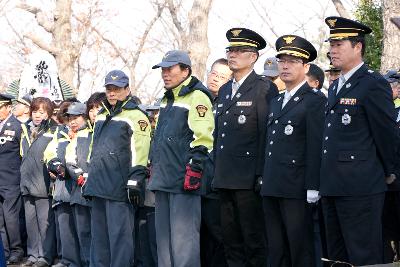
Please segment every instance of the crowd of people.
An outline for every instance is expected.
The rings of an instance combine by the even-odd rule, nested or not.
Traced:
[[[398,70],[389,70],[384,76],[368,68],[363,59],[366,46],[365,36],[372,32],[365,24],[339,17],[327,17],[330,67],[324,70],[312,63],[317,57],[317,51],[309,41],[297,35],[283,35],[276,40],[276,56],[265,60],[263,74],[257,75],[253,67],[266,43],[261,35],[244,27],[227,30],[226,58],[217,59],[211,66],[205,85],[192,74],[191,61],[187,51],[171,50],[152,69],[160,69],[165,91],[164,96],[154,105],[143,105],[138,97],[131,95],[128,76],[121,70],[109,71],[104,80],[105,92],[95,93],[83,104],[73,97],[56,104],[46,97],[27,95],[14,98],[7,94],[0,94],[0,227],[4,256],[9,265],[44,267],[125,267],[178,267],[226,267],[292,267],[345,266],[358,266],[392,262],[400,259],[400,198],[398,132],[400,117],[400,74]],[[326,72],[329,80],[329,89],[323,89]]]

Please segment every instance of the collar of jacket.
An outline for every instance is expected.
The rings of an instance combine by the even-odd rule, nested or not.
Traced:
[[[110,115],[115,115],[121,112],[122,112],[123,109],[132,110],[138,108],[138,104],[134,101],[133,101],[132,97],[128,96],[126,100],[122,101],[118,101],[113,109],[111,105],[110,105],[108,101],[101,102],[103,107],[99,113],[101,113],[105,111]]]
[[[42,120],[41,124],[40,124],[38,132],[46,132],[51,129],[53,128],[54,131],[57,126],[58,126],[57,122],[52,119],[48,119],[46,120]],[[54,132],[53,130],[52,132]]]
[[[211,94],[207,89],[195,76],[191,76],[190,78],[191,78],[189,82],[186,84],[183,82],[178,94],[178,96],[184,96],[194,91],[195,90],[199,90],[205,93],[209,98],[211,102],[213,102],[213,98]]]

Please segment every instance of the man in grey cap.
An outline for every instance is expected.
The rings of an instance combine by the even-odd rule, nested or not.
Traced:
[[[13,114],[17,119],[23,123],[27,122],[30,118],[30,107],[32,100],[32,96],[33,95],[27,94],[21,98],[19,98],[15,101],[13,109]]]
[[[163,267],[182,266],[200,267],[200,234],[201,212],[201,196],[210,191],[210,182],[212,174],[212,162],[209,154],[213,147],[213,141],[214,119],[212,111],[212,98],[209,92],[196,77],[192,76],[191,62],[187,52],[174,50],[166,53],[162,61],[152,68],[161,68],[161,73],[165,89],[165,94],[161,101],[159,117],[152,145],[152,150],[150,155],[151,167],[151,175],[148,188],[155,192],[155,220],[158,261],[158,265]]]
[[[260,75],[264,76],[273,82],[277,86],[279,91],[280,91],[285,89],[285,85],[279,76],[278,66],[277,59],[276,57],[270,57],[266,59],[264,65],[264,70],[262,74]]]

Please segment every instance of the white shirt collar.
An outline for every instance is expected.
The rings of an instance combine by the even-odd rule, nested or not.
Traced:
[[[239,88],[250,74],[251,74],[253,70],[249,70],[251,71],[245,75],[241,80],[237,81],[236,81],[234,77],[233,79],[233,83],[237,83],[237,88]]]
[[[345,74],[343,76],[345,79],[345,81],[348,81],[351,77],[364,63],[365,62],[361,62],[360,64],[355,67]]]
[[[285,94],[288,93],[289,93],[292,98],[298,90],[306,83],[306,80],[304,80],[300,83],[290,91],[287,91],[286,89]]]

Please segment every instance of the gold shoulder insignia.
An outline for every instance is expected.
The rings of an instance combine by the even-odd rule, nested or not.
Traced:
[[[287,44],[291,44],[296,37],[292,36],[288,36],[282,39],[284,39],[286,43]]]
[[[329,19],[331,20],[327,20],[327,21],[331,28],[335,27],[335,26],[337,19]]]
[[[234,37],[238,37],[240,33],[242,30],[238,29],[240,30],[232,30],[231,33],[232,33]]]

